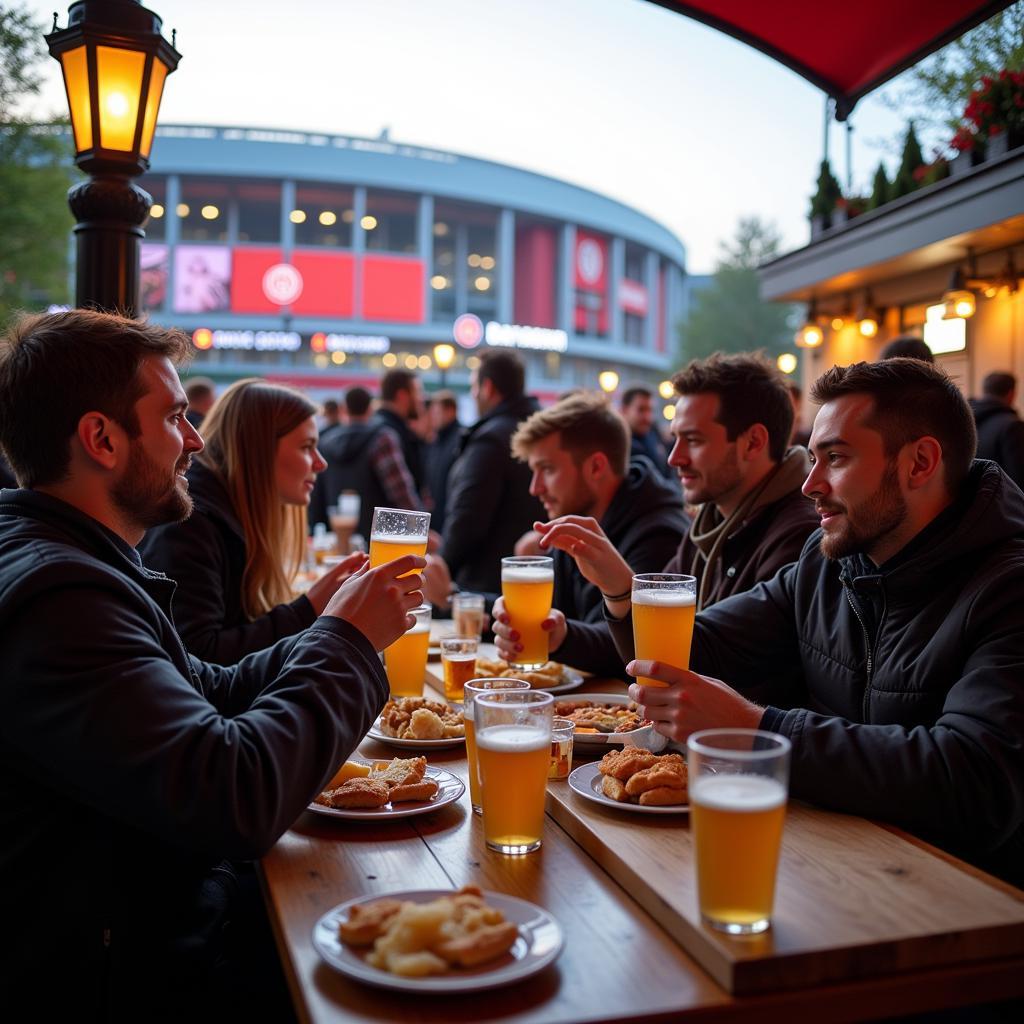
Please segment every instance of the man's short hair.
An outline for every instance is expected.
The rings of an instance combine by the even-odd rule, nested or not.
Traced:
[[[640,397],[644,397],[653,399],[653,390],[645,385],[631,385],[622,393],[621,400],[621,408],[625,409],[629,408],[636,399]]]
[[[210,377],[190,377],[183,385],[187,400],[191,404],[208,399],[214,399],[216,387],[215,383]]]
[[[339,414],[339,405],[336,399],[326,399],[322,404],[322,411],[325,416],[337,417]]]
[[[141,430],[134,406],[146,391],[139,370],[146,356],[167,357],[176,367],[185,362],[191,350],[187,338],[180,330],[165,328],[149,322],[85,309],[75,309],[60,313],[24,316],[13,324],[0,343],[0,443],[22,487],[51,484],[66,477],[70,460],[70,443],[82,416],[91,411],[101,412],[119,424],[132,439],[138,436]]]
[[[387,371],[381,379],[381,400],[393,403],[401,391],[412,393],[417,374],[409,370],[397,368]]]
[[[477,370],[477,380],[479,384],[486,380],[490,380],[495,390],[505,399],[514,399],[522,396],[525,388],[525,367],[519,356],[512,351],[500,349],[489,349],[481,354],[479,366]]]
[[[363,417],[369,410],[372,400],[372,396],[368,390],[357,385],[348,389],[344,397],[345,406],[349,416]]]
[[[874,398],[874,407],[865,425],[881,434],[888,458],[894,458],[904,445],[924,436],[933,436],[941,446],[947,489],[952,497],[968,473],[976,451],[976,427],[970,408],[956,385],[943,370],[925,361],[908,357],[900,357],[872,363],[861,362],[845,367],[835,366],[820,377],[812,387],[812,400],[819,405],[850,395],[864,394]]]
[[[453,413],[457,413],[457,400],[455,394],[451,391],[446,389],[434,392],[431,396],[433,402],[442,408]]]
[[[590,392],[582,392],[561,400],[551,407],[534,413],[520,424],[511,440],[512,452],[521,461],[527,461],[530,451],[535,444],[555,433],[559,434],[560,448],[569,451],[577,467],[588,456],[599,451],[605,454],[614,473],[622,477],[627,470],[630,446],[630,431],[624,420],[611,406],[605,396]]]
[[[982,392],[984,396],[1006,401],[1016,388],[1016,379],[1012,374],[1002,371],[995,371],[986,375],[982,382]]]
[[[716,421],[725,427],[728,440],[732,441],[755,424],[761,423],[768,433],[770,459],[775,462],[782,461],[788,446],[794,419],[794,409],[785,380],[779,370],[762,353],[715,354],[705,359],[692,361],[671,379],[676,392],[680,396],[709,393],[716,394],[720,400]]]
[[[910,335],[905,335],[890,340],[883,348],[879,356],[879,361],[895,358],[914,358],[934,365],[935,357],[928,345],[920,338]]]

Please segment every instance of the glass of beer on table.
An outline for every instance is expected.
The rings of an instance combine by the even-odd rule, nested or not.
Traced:
[[[554,697],[544,691],[500,689],[482,692],[473,701],[475,740],[481,788],[485,844],[490,850],[509,855],[526,854],[540,848],[545,809],[546,782],[548,777]]]
[[[703,921],[712,927],[736,935],[760,933],[770,925],[788,789],[790,741],[781,735],[761,730],[715,729],[694,732],[688,739],[689,800],[695,852],[699,906]]]
[[[370,543],[370,567],[374,568],[408,554],[424,556],[427,548],[430,519],[430,513],[379,507],[374,507]]]
[[[631,597],[635,655],[638,660],[654,660],[685,669],[689,667],[690,650],[696,607],[696,578],[689,575],[658,573],[633,575]],[[647,686],[663,687],[668,684],[646,677],[638,677],[637,682]]]
[[[425,604],[411,610],[416,622],[410,629],[384,650],[384,664],[392,697],[423,697],[428,652],[431,617],[431,605]]]
[[[470,793],[472,810],[477,814],[482,814],[482,802],[474,724],[474,702],[476,697],[483,693],[493,690],[530,690],[530,684],[524,680],[508,678],[476,678],[467,683],[464,688],[463,707]]]
[[[466,592],[457,592],[452,599],[452,610],[455,632],[458,637],[475,638],[479,640],[482,635],[485,603],[484,595]]]
[[[444,692],[445,700],[451,702],[462,702],[464,698],[464,685],[476,676],[476,662],[479,641],[475,638],[447,637],[440,640],[440,649],[443,673]]]
[[[549,556],[503,557],[501,579],[505,609],[510,618],[512,627],[519,632],[522,649],[512,667],[521,670],[534,670],[548,661],[548,635],[540,626],[551,610],[554,580],[553,559]]]

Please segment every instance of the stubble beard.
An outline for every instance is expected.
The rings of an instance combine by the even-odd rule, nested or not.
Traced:
[[[897,528],[905,521],[908,511],[907,506],[899,487],[896,464],[890,463],[876,491],[855,507],[844,509],[844,527],[833,534],[823,533],[819,546],[822,554],[833,561],[858,553],[869,555],[877,542]]]
[[[128,466],[124,475],[111,491],[112,500],[125,517],[141,529],[146,530],[166,523],[181,522],[192,513],[193,504],[185,479],[177,474],[188,468],[191,458],[183,455],[176,465],[170,481],[148,456],[139,442],[134,442],[131,447]]]

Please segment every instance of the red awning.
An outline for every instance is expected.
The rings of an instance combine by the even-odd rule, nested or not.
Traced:
[[[837,119],[844,120],[859,98],[991,16],[1010,5],[1011,0],[852,0],[843,3],[826,0],[706,0],[692,4],[670,0],[649,1],[704,23],[749,44],[803,76],[835,99]]]

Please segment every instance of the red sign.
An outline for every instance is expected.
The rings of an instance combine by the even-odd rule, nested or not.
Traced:
[[[282,256],[280,248],[239,248],[234,249],[232,255],[231,300],[231,311],[243,313],[280,313],[280,305],[268,298],[264,288],[264,278],[268,271],[281,263]]]
[[[644,284],[623,277],[619,284],[619,301],[621,306],[625,311],[643,317],[647,316],[649,303],[648,292]]]
[[[298,251],[293,254],[291,262],[302,277],[304,284],[302,294],[292,302],[292,312],[299,315],[328,316],[348,319],[354,315],[354,272],[355,262],[352,254],[305,251]]]
[[[420,260],[368,255],[363,258],[363,317],[367,320],[413,323],[421,323],[425,321],[424,264]]]
[[[576,239],[575,264],[575,287],[579,290],[601,293],[606,292],[608,256],[608,244],[605,238],[583,231],[578,231]]]
[[[467,313],[459,316],[453,324],[453,339],[463,348],[472,349],[479,346],[484,336],[484,327],[482,321],[474,314]]]

